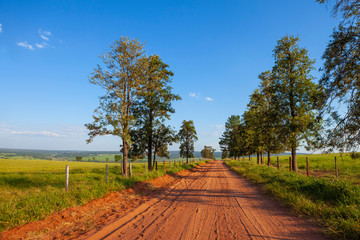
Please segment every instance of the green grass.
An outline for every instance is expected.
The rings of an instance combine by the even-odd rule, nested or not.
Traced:
[[[351,159],[350,154],[331,154],[321,154],[297,155],[298,168],[300,173],[306,174],[306,157],[309,157],[309,163],[310,175],[314,175],[319,177],[328,179],[330,180],[335,179],[335,156],[337,157],[338,173],[338,180],[346,180],[354,182],[360,184],[360,158]],[[287,170],[289,169],[289,156],[279,156],[280,164],[280,169]],[[276,167],[276,156],[271,157],[272,166]],[[256,157],[252,157],[252,162],[256,162]],[[267,162],[267,157],[263,157],[266,164]]]
[[[144,173],[144,163],[133,163],[133,177],[129,178],[122,177],[120,164],[112,163],[108,163],[109,167],[109,177],[108,184],[105,183],[105,169],[106,163],[80,162],[53,161],[47,160],[28,160],[0,159],[0,231],[2,231],[34,221],[43,219],[47,216],[55,212],[71,207],[82,205],[93,199],[102,197],[111,192],[121,190],[133,186],[136,181],[144,181],[164,175],[162,162],[158,167],[158,171]],[[166,165],[167,173],[175,173],[181,170],[193,167],[202,162],[198,162],[187,165],[183,165],[174,167],[173,163]],[[67,164],[70,168],[69,187],[69,192],[65,192],[65,167]]]
[[[290,172],[284,167],[279,170],[272,167],[257,165],[244,161],[226,160],[226,164],[234,171],[259,184],[263,184],[266,191],[293,209],[296,213],[310,217],[314,219],[324,226],[328,235],[334,238],[341,239],[360,239],[360,187],[352,181],[346,180],[337,180],[333,178],[329,178],[307,177],[301,174]],[[322,157],[314,158],[313,162],[318,161],[316,166],[323,170],[328,170],[330,162],[325,161],[320,163]],[[352,179],[355,174],[353,170],[349,170]],[[349,163],[344,163],[343,167],[351,165]]]

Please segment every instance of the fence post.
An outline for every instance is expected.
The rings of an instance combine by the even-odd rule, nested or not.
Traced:
[[[129,165],[129,177],[133,176],[132,175],[132,164],[130,160]]]
[[[338,178],[338,171],[337,162],[337,158],[335,155],[335,168],[336,178]]]
[[[108,165],[106,163],[106,183],[108,183]]]
[[[70,166],[66,165],[65,173],[66,177],[65,175],[66,179],[65,184],[65,188],[66,192],[68,192],[69,178],[69,167]]]
[[[279,156],[277,156],[277,169],[279,169]]]
[[[306,166],[307,176],[309,176],[309,159],[310,158],[306,157]]]
[[[292,169],[292,160],[291,159],[293,158],[289,157],[289,170],[291,173]]]

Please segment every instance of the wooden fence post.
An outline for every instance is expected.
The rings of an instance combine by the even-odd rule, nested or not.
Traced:
[[[65,175],[66,179],[65,184],[65,188],[66,192],[68,192],[69,178],[69,167],[70,166],[66,165],[65,173],[66,177]]]
[[[335,155],[335,168],[336,178],[338,178],[338,171],[337,162],[337,158]]]
[[[130,160],[129,165],[129,177],[133,176],[132,175],[132,164]]]
[[[309,176],[309,159],[310,158],[306,157],[306,166],[307,176]]]
[[[277,168],[278,170],[280,166],[279,165],[279,156],[277,156]]]
[[[108,183],[108,165],[106,163],[106,183]]]
[[[292,169],[292,160],[291,159],[293,158],[289,157],[289,170],[291,173]]]

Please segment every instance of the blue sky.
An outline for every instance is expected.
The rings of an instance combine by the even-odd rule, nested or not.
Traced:
[[[183,120],[194,120],[199,139],[195,146],[195,150],[201,150],[204,145],[210,145],[219,150],[218,140],[224,128],[224,123],[230,115],[243,113],[249,100],[249,96],[259,84],[258,75],[263,71],[270,70],[274,63],[272,53],[277,40],[289,33],[300,36],[300,45],[308,49],[312,58],[316,60],[316,69],[321,67],[321,56],[329,40],[333,29],[337,24],[337,20],[331,17],[330,6],[320,5],[314,0],[292,0],[182,1],[150,1],[0,1],[0,102],[0,147],[17,148],[68,150],[119,150],[120,138],[111,136],[97,137],[92,144],[86,144],[87,133],[84,124],[92,121],[92,114],[98,103],[98,97],[103,94],[102,90],[88,82],[88,77],[92,70],[100,61],[98,56],[109,50],[109,46],[122,36],[137,38],[144,43],[147,54],[158,54],[174,73],[173,83],[174,93],[180,94],[183,100],[173,104],[176,112],[168,123],[178,130]],[[312,74],[318,78],[321,74],[316,70]],[[178,146],[174,145],[169,148],[176,151]]]

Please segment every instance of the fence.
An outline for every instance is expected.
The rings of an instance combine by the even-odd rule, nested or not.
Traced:
[[[337,161],[337,158],[335,155],[334,160],[334,175],[338,180],[339,172]],[[293,157],[289,156],[289,163],[288,161],[289,172],[294,171],[293,163],[292,158]],[[310,166],[309,161],[309,157],[306,157],[306,175],[309,176],[310,176],[310,172],[309,170]],[[262,155],[258,157],[257,162],[258,165],[264,165],[264,158]],[[277,156],[277,160],[276,167],[278,169],[280,169],[280,165],[279,156]],[[245,161],[245,158],[243,157],[239,157],[237,160],[242,161],[240,160]],[[273,166],[268,158],[268,162],[267,166]],[[253,163],[252,162],[252,159],[250,155],[249,157],[249,162]],[[261,161],[259,160],[260,158],[261,160]],[[255,161],[254,164],[256,163]],[[235,159],[236,161],[236,157]]]
[[[173,159],[175,160],[166,161],[162,161],[163,167],[163,171],[166,175],[166,172],[176,168],[179,167],[186,165],[186,160],[182,159]],[[148,164],[147,162],[139,163],[134,163],[128,162],[128,169],[129,177],[130,177],[134,176],[133,171],[133,167],[135,164],[136,168],[141,168],[144,170],[140,172],[138,171],[137,170],[137,174],[147,174],[148,172]],[[65,170],[65,191],[68,192],[69,190],[70,168],[67,164]],[[109,181],[109,166],[110,165],[106,164],[105,169],[105,175],[104,177],[106,185]],[[194,163],[205,160],[201,158],[192,158],[194,159],[189,159],[189,164]],[[153,165],[153,169],[154,171],[158,171],[158,161],[154,161],[156,162]],[[122,163],[118,164],[122,170]]]

